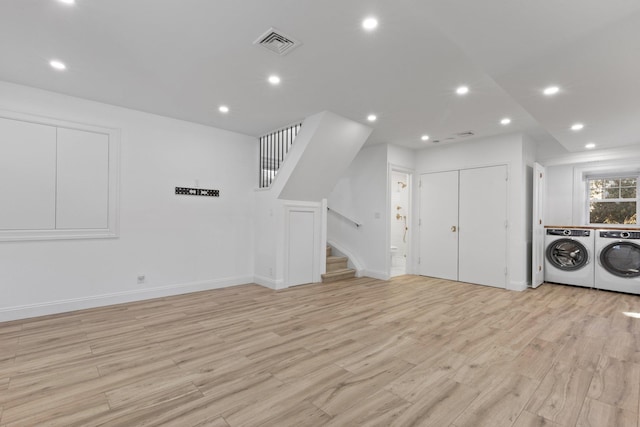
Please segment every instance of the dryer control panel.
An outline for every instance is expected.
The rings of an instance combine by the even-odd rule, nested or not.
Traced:
[[[640,232],[627,231],[615,230],[603,230],[598,233],[601,238],[624,239],[640,239]]]

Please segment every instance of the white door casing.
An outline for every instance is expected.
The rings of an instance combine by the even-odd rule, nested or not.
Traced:
[[[508,169],[506,165],[495,166],[422,174],[420,188],[420,255],[419,274],[434,277],[505,288],[508,280],[507,262],[508,232]]]
[[[544,282],[544,259],[545,255],[544,238],[545,215],[546,173],[545,168],[541,165],[535,162],[534,167],[533,192],[533,201],[532,205],[533,211],[532,218],[533,222],[532,229],[532,275],[531,282],[534,289]]]

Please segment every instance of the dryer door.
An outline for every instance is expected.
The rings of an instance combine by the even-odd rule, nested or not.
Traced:
[[[627,278],[631,278],[640,276],[640,245],[630,242],[625,241],[623,242],[616,242],[608,245],[601,250],[600,255],[600,260],[602,267],[615,276]]]
[[[559,239],[549,244],[546,251],[546,256],[551,265],[561,270],[568,271],[575,271],[587,265],[589,261],[587,249],[581,242],[567,238]]]

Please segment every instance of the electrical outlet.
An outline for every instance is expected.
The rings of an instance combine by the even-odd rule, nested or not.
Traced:
[[[143,274],[138,274],[137,279],[137,283],[140,284],[145,283],[146,279],[146,276]]]

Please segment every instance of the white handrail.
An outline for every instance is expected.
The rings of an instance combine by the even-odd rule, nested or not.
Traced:
[[[356,227],[360,227],[362,224],[337,211],[336,210],[329,207],[327,207],[327,210],[349,221],[355,225]]]

